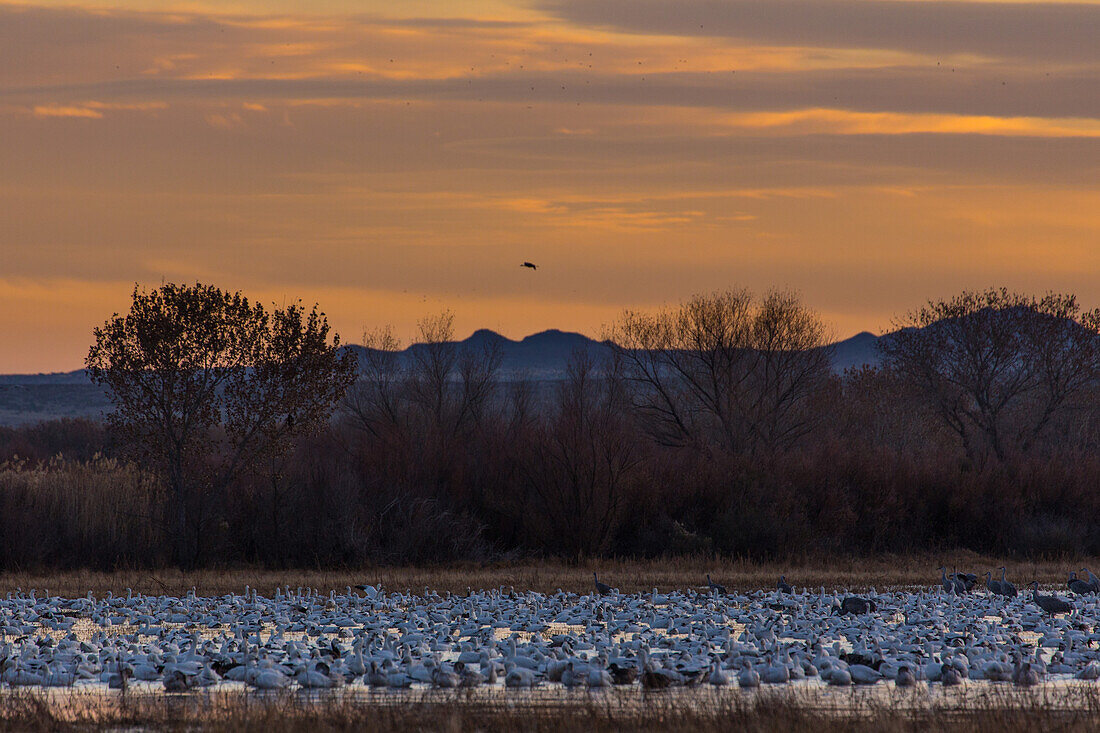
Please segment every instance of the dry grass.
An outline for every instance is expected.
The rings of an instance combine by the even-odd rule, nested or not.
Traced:
[[[18,563],[33,558],[44,565],[104,564],[105,559],[123,563],[154,562],[162,542],[159,518],[164,501],[164,491],[150,474],[113,459],[98,458],[87,462],[52,460],[38,466],[20,460],[0,464],[0,563]]]
[[[885,557],[857,559],[806,559],[782,563],[706,558],[677,558],[650,561],[598,560],[582,566],[553,561],[437,567],[389,567],[358,570],[277,570],[246,569],[181,571],[176,569],[121,571],[106,573],[82,570],[57,572],[0,572],[0,593],[33,589],[67,597],[132,591],[148,594],[182,595],[194,587],[202,596],[244,591],[246,584],[268,594],[277,586],[309,587],[324,591],[342,591],[349,585],[382,583],[387,590],[421,592],[426,588],[440,592],[464,593],[469,589],[512,587],[519,590],[588,592],[592,587],[592,570],[599,571],[602,580],[625,592],[659,589],[685,589],[704,585],[707,573],[733,591],[774,587],[780,573],[796,586],[859,590],[873,586],[879,589],[900,586],[938,585],[940,564],[945,564],[976,573],[1006,565],[1010,578],[1020,587],[1033,580],[1056,585],[1065,583],[1068,571],[1086,566],[1100,570],[1100,558],[1069,558],[1057,560],[1014,561],[960,552],[934,556]]]
[[[851,692],[850,704],[834,709],[809,708],[794,695],[781,692],[745,695],[733,690],[720,695],[704,689],[689,695],[639,694],[626,696],[570,695],[551,702],[509,693],[492,699],[467,699],[464,694],[354,697],[319,697],[290,693],[264,697],[221,692],[206,696],[143,696],[61,695],[21,691],[0,693],[0,731],[51,731],[140,728],[183,731],[206,729],[271,733],[300,730],[335,731],[370,729],[394,731],[452,730],[573,732],[682,730],[715,731],[741,730],[774,733],[809,730],[825,733],[854,730],[901,732],[932,730],[1022,733],[1037,730],[1092,731],[1100,708],[1100,697],[1094,689],[1073,697],[1072,706],[1053,702],[1041,695],[1011,691],[970,705],[916,704],[900,694],[866,697]]]

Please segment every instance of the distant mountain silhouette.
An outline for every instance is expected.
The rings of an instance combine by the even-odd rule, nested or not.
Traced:
[[[834,371],[839,373],[848,369],[859,368],[865,366],[878,366],[881,362],[881,358],[877,350],[877,346],[881,338],[869,332],[862,332],[852,337],[832,344],[831,360]]]
[[[501,352],[501,376],[506,379],[526,378],[540,380],[562,378],[574,353],[578,351],[588,352],[594,357],[609,348],[604,344],[581,334],[553,329],[531,335],[519,341],[512,340],[489,329],[480,329],[464,340],[449,343],[477,352],[498,345]],[[413,344],[399,353],[399,358],[406,359],[427,348],[425,344]],[[358,353],[365,351],[365,346],[349,346]]]
[[[83,369],[70,372],[40,374],[0,375],[0,425],[22,424],[61,417],[80,417],[101,418],[110,408],[103,390],[91,384]],[[540,332],[516,341],[488,329],[481,329],[454,344],[477,351],[498,345],[502,356],[500,377],[505,380],[528,379],[535,381],[550,381],[564,378],[569,363],[575,353],[581,351],[597,358],[608,351],[607,344],[577,333],[553,329]],[[875,347],[881,337],[865,332],[832,345],[832,365],[837,372],[867,364],[876,365],[880,362]],[[408,359],[418,351],[427,348],[424,344],[413,344],[399,353],[399,358]],[[345,346],[361,355],[366,348],[358,345]]]
[[[91,384],[90,380],[83,369],[70,372],[63,372],[28,374],[18,374],[0,375],[0,385],[68,385]]]
[[[534,334],[516,342],[488,329],[480,329],[464,340],[449,343],[465,348],[480,350],[499,344],[502,353],[501,376],[506,379],[528,378],[533,379],[562,379],[573,354],[579,351],[586,352],[595,357],[607,352],[608,345],[579,333],[551,329]],[[868,365],[877,366],[880,360],[876,350],[879,337],[866,331],[831,345],[833,369],[839,373],[847,369]],[[420,350],[426,348],[424,344],[413,344],[399,353],[399,358],[408,358]],[[358,353],[362,353],[366,347],[350,346]]]
[[[528,372],[532,378],[556,378],[562,375],[575,352],[582,351],[595,356],[607,349],[607,344],[590,338],[580,333],[551,329],[530,335],[517,342],[489,329],[481,329],[474,332],[466,339],[449,343],[479,351],[498,343],[502,353],[502,369],[509,378]],[[864,332],[831,345],[833,366],[836,371],[866,365],[877,365],[879,361],[876,346],[880,338],[868,332]],[[0,375],[0,385],[90,385],[90,380],[83,369],[69,372]],[[427,347],[420,343],[411,345],[399,353],[403,358]],[[355,353],[361,353],[367,349],[359,345],[348,345]]]

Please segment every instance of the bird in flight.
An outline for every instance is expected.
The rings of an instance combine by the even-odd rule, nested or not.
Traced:
[[[534,264],[530,262],[524,261],[521,266],[524,267],[529,268],[533,270],[537,270],[537,266]]]

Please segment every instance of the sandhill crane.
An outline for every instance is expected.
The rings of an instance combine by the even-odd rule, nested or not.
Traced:
[[[946,566],[940,566],[941,574],[941,585],[947,593],[955,593],[955,587],[954,580],[948,577],[946,573]]]
[[[953,572],[950,577],[956,581],[957,587],[961,587],[963,592],[970,592],[977,580],[977,576],[969,573],[959,573],[957,567],[958,566],[953,566]]]
[[[602,595],[608,595],[614,592],[610,586],[599,581],[598,577],[596,572],[593,573],[594,579],[595,587],[598,593]]]
[[[940,566],[941,574],[941,582],[946,592],[960,595],[966,592],[966,587],[964,582],[957,578],[954,574],[950,576],[946,575],[946,566]]]
[[[528,269],[536,270],[537,272],[537,267],[538,266],[533,263],[526,261],[522,263],[521,267],[530,268]]]
[[[1096,592],[1090,583],[1078,578],[1076,572],[1070,572],[1067,584],[1068,589],[1074,593],[1079,595],[1090,594]]]
[[[986,585],[991,594],[1002,595],[1002,588],[999,580],[992,579],[992,572],[988,570],[985,574],[986,578]]]
[[[877,610],[877,605],[873,600],[865,599],[860,597],[848,596],[838,605],[834,607],[834,611],[840,615],[852,614],[853,615],[863,615]]]
[[[1070,603],[1052,595],[1048,596],[1039,594],[1038,589],[1038,581],[1033,581],[1031,584],[1033,591],[1032,601],[1044,611],[1051,615],[1059,613],[1066,613],[1074,610],[1074,606]]]
[[[1085,573],[1088,578],[1088,582],[1093,588],[1094,592],[1100,592],[1100,578],[1097,578],[1091,571],[1086,568],[1082,568],[1081,571]]]
[[[779,580],[777,583],[777,589],[780,593],[787,594],[792,594],[793,590],[792,586],[786,582],[785,575],[781,575]]]
[[[727,595],[727,589],[723,585],[713,582],[710,577],[709,572],[706,577],[708,586],[710,590],[719,594],[720,595]]]
[[[1002,566],[1000,569],[1002,570],[1002,576],[1000,582],[1002,592],[1001,594],[1007,597],[1017,597],[1018,592],[1015,586],[1006,579],[1006,567]]]

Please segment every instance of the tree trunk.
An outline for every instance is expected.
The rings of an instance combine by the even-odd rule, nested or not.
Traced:
[[[182,568],[186,567],[191,559],[188,549],[187,516],[187,510],[183,487],[177,484],[173,487],[176,503],[175,532],[175,562]]]

